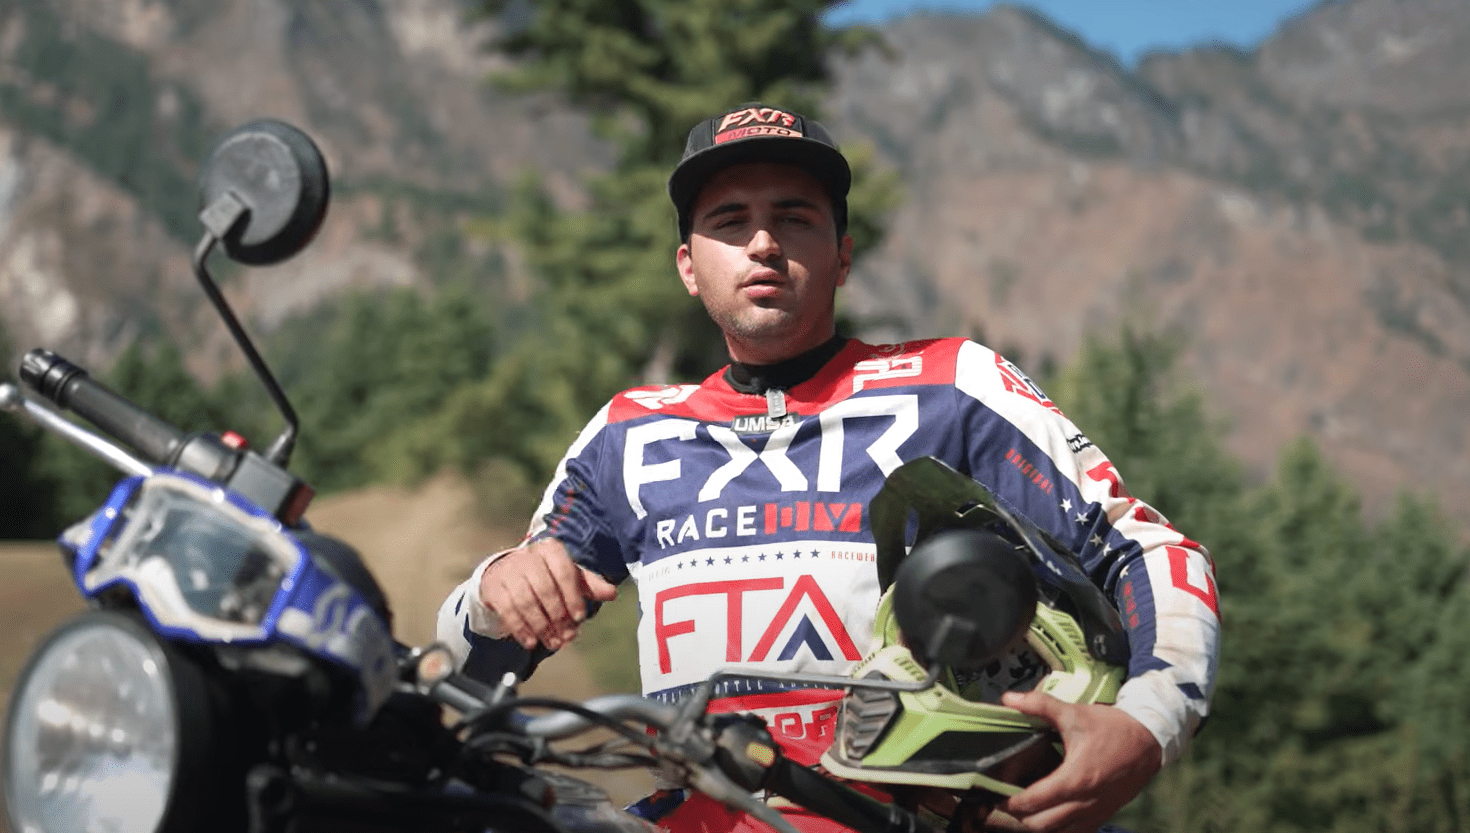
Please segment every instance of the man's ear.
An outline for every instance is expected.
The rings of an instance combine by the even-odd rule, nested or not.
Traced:
[[[697,297],[699,292],[693,269],[691,248],[689,243],[683,243],[678,249],[676,255],[676,266],[680,277],[689,295]]]
[[[836,286],[845,286],[853,261],[852,251],[853,247],[853,237],[845,233],[839,244],[839,262],[840,274]]]

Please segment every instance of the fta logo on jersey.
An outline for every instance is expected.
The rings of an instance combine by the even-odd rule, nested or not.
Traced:
[[[817,660],[858,660],[862,657],[839,615],[812,575],[803,574],[787,590],[787,578],[781,576],[702,582],[665,588],[655,594],[653,636],[656,643],[660,674],[671,674],[673,669],[672,641],[687,636],[700,646],[714,646],[723,641],[725,663],[783,661],[795,659],[804,646]],[[780,606],[764,626],[752,649],[745,651],[747,620],[759,617],[776,598],[781,598]],[[682,614],[692,618],[672,619],[669,608],[684,599],[697,599],[697,603],[681,605]],[[710,614],[723,598],[725,615]],[[718,630],[723,626],[723,635],[700,632],[704,629]]]

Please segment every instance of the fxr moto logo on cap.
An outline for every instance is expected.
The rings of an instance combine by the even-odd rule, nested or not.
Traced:
[[[770,136],[805,137],[805,132],[794,128],[798,117],[792,114],[773,108],[756,108],[752,107],[730,113],[723,118],[716,130],[713,142],[717,145],[729,141],[763,135]]]

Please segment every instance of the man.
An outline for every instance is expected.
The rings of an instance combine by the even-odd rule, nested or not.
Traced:
[[[1056,771],[1000,805],[1016,829],[1092,831],[1141,790],[1160,766],[1176,758],[1207,712],[1217,658],[1218,610],[1209,556],[1127,492],[1107,458],[1015,367],[980,344],[953,338],[874,347],[835,334],[835,292],[849,277],[852,240],[846,233],[849,166],[824,128],[795,113],[749,104],[696,125],[668,185],[679,218],[678,274],[723,331],[732,364],[697,385],[639,388],[618,395],[597,414],[566,453],[523,545],[489,557],[444,604],[439,630],[473,674],[527,666],[525,651],[556,650],[573,639],[591,604],[610,600],[625,577],[638,582],[641,609],[638,637],[644,694],[674,700],[715,670],[741,664],[766,670],[844,673],[867,651],[878,590],[865,508],[889,472],[905,461],[931,454],[984,483],[1013,509],[1072,548],[1124,616],[1133,657],[1116,706],[1072,705],[1037,692],[1006,692],[1003,704],[1053,722],[1064,741],[1065,759]],[[830,738],[837,693],[787,690],[754,681],[724,689],[722,708],[760,713],[796,759],[812,763]]]

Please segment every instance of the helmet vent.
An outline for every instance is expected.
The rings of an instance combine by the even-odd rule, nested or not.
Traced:
[[[899,698],[894,692],[868,689],[854,689],[844,699],[839,733],[844,754],[851,759],[860,759],[868,753],[882,736],[899,711]],[[881,674],[875,672],[868,677],[886,678]]]

